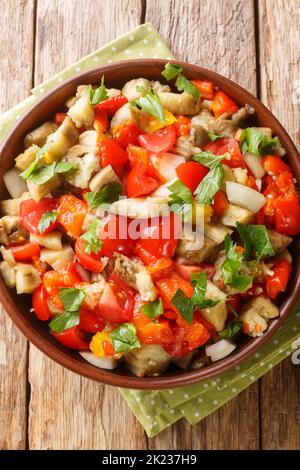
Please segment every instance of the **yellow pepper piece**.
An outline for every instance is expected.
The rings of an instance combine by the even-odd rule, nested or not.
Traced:
[[[164,107],[165,117],[165,124],[162,124],[160,120],[155,117],[150,115],[144,116],[141,120],[143,121],[141,127],[146,130],[145,131],[145,132],[152,133],[157,131],[163,128],[172,125],[175,121],[176,123],[176,117],[170,112],[165,108]]]
[[[48,164],[53,163],[55,161],[48,152],[45,152],[43,155],[43,159],[45,159]]]
[[[211,206],[207,204],[203,204],[199,205],[195,200],[193,203],[193,207],[192,222],[194,225],[198,221],[199,223],[201,216],[203,219],[203,223],[206,224],[210,222],[213,212],[213,210]]]
[[[98,357],[102,357],[106,355],[105,354],[103,347],[103,342],[106,341],[104,340],[109,341],[109,334],[106,332],[101,331],[103,332],[98,332],[93,336],[90,344],[90,348],[93,353]]]

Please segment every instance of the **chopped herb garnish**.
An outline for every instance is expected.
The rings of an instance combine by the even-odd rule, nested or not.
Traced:
[[[214,155],[211,151],[206,151],[200,153],[193,156],[193,160],[206,166],[210,169],[209,173],[205,176],[198,186],[195,191],[196,199],[199,204],[211,204],[216,193],[220,188],[223,182],[225,173],[222,165],[221,164],[223,159],[227,157],[227,154],[219,156]]]
[[[50,164],[37,167],[33,170],[31,172],[28,177],[23,175],[24,179],[29,179],[33,184],[40,185],[44,184],[54,177],[55,174],[65,173],[76,170],[78,167],[76,163],[66,162],[60,162],[58,163],[54,162]]]
[[[85,193],[84,198],[87,202],[90,208],[93,209],[98,207],[104,204],[111,204],[116,201],[117,201],[122,191],[122,186],[118,183],[108,183],[98,192],[89,192]]]
[[[116,353],[126,352],[132,349],[136,349],[141,347],[140,341],[137,337],[136,332],[136,328],[133,324],[129,323],[124,323],[112,331],[111,331],[109,335],[114,349]]]
[[[97,89],[93,89],[91,86],[90,89],[89,94],[90,104],[95,105],[96,105],[103,101],[107,100],[108,97],[106,88],[104,84],[104,76],[102,76],[100,85]]]
[[[132,101],[132,103],[141,109],[155,117],[163,124],[165,125],[165,112],[161,102],[157,94],[154,90],[148,90],[141,86],[137,86],[136,89],[143,94],[141,97],[137,99]]]
[[[243,254],[237,250],[237,245],[233,243],[229,234],[225,238],[224,245],[226,256],[226,258],[221,267],[222,275],[223,273],[224,282],[226,285],[230,285],[240,291],[244,291],[248,287],[249,287],[253,280],[253,276],[243,275],[239,273],[242,264],[243,258]]]
[[[256,258],[258,261],[264,256],[270,256],[274,255],[274,250],[271,243],[268,233],[267,228],[263,225],[247,225],[237,222],[237,230],[244,244],[244,250],[245,248],[244,256],[246,260],[249,260],[254,253]]]
[[[271,148],[277,147],[280,143],[278,137],[271,138],[265,133],[259,131],[253,128],[246,128],[242,133],[240,137],[241,148],[244,153],[248,152],[259,155],[263,155],[267,153],[273,149]]]
[[[213,142],[221,138],[225,137],[224,135],[220,134],[219,135],[212,133],[214,132],[208,131],[207,134],[210,140]]]
[[[34,160],[29,166],[29,167],[20,174],[21,177],[25,179],[28,179],[35,170],[40,162],[45,153],[47,152],[52,142],[50,141],[38,150]]]
[[[149,318],[153,321],[155,321],[157,317],[163,314],[163,305],[162,300],[159,296],[156,300],[148,302],[139,308],[140,311]]]
[[[175,86],[179,91],[183,91],[189,94],[197,101],[200,97],[200,93],[196,86],[182,74],[182,67],[172,63],[167,63],[162,73],[162,74],[168,81],[172,79],[176,78]]]
[[[94,219],[91,223],[88,230],[80,237],[84,240],[84,245],[83,247],[87,254],[96,253],[98,253],[101,249],[103,245],[103,241],[99,238],[100,231],[102,227],[103,223],[102,221],[98,219]]]
[[[58,213],[56,211],[53,211],[49,212],[45,212],[41,218],[38,224],[38,229],[41,234],[42,234],[48,229],[51,224],[51,223],[55,223],[57,218]]]
[[[243,325],[243,323],[239,321],[232,320],[228,325],[227,328],[220,332],[219,331],[219,336],[223,339],[228,339],[230,338],[240,331]]]
[[[49,324],[50,329],[60,334],[66,329],[70,328],[79,324],[80,317],[79,314],[80,308],[86,296],[84,290],[75,288],[59,288],[59,297],[64,307],[65,311],[59,315],[54,318]]]
[[[183,219],[187,221],[191,220],[192,216],[193,206],[193,199],[192,194],[189,188],[184,185],[181,180],[176,180],[172,185],[168,186],[170,192],[169,199],[170,199],[169,204],[170,207],[173,212],[183,215]]]

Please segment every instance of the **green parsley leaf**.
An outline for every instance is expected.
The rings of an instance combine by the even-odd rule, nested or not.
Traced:
[[[171,63],[167,63],[162,74],[168,81],[172,79],[176,78],[175,86],[179,91],[183,91],[189,94],[197,101],[200,97],[200,93],[196,86],[181,73],[183,70],[181,66]]]
[[[187,297],[184,292],[180,289],[177,290],[171,301],[172,303],[178,310],[181,315],[187,322],[191,324],[193,319],[193,313],[195,307],[202,309],[215,306],[219,302],[218,300],[208,299],[205,298],[207,283],[206,274],[203,270],[203,272],[193,274],[191,277],[191,282],[194,290],[193,294],[191,298]]]
[[[222,161],[224,158],[228,158],[228,154],[218,155],[213,154],[211,151],[204,151],[194,155],[192,158],[194,161],[208,167],[208,168],[213,169],[221,165]]]
[[[136,86],[136,90],[143,93],[141,97],[131,102],[132,103],[158,119],[163,124],[165,124],[165,112],[161,102],[156,92],[152,90],[147,90],[141,86]]]
[[[220,332],[219,331],[219,335],[222,339],[226,339],[230,338],[240,331],[243,325],[243,323],[239,321],[234,321],[234,320],[230,322],[229,323],[227,327],[227,328]]]
[[[193,319],[193,316],[194,304],[191,298],[188,298],[181,289],[177,289],[177,290],[171,301],[172,303],[179,312],[182,317],[189,323],[191,324]]]
[[[192,217],[192,206],[193,200],[191,191],[183,184],[181,180],[178,180],[171,184],[168,188],[170,192],[169,199],[170,197],[169,205],[172,211],[179,214],[183,215],[184,220],[190,220]]]
[[[133,324],[127,323],[122,324],[111,332],[110,331],[110,336],[112,344],[116,353],[126,352],[132,349],[136,349],[141,347],[140,341],[138,339],[136,335],[136,328]]]
[[[249,260],[254,251],[256,257],[258,261],[264,256],[270,256],[274,255],[274,250],[269,237],[267,229],[264,225],[247,225],[237,222],[237,229],[240,236],[244,244],[245,252],[245,259]]]
[[[220,165],[211,170],[203,179],[199,184],[195,191],[196,199],[199,204],[211,204],[216,193],[222,185],[224,177],[225,172],[223,167]]]
[[[34,160],[27,169],[23,171],[20,175],[23,179],[28,179],[37,167],[42,158],[49,148],[52,143],[53,142],[49,141],[44,146],[39,149]]]
[[[35,169],[28,178],[31,182],[37,185],[42,185],[49,181],[54,176],[55,172],[56,163],[54,161],[54,163],[47,165],[42,166]]]
[[[57,162],[55,168],[55,173],[56,173],[60,174],[65,173],[78,169],[78,165],[76,163],[68,162]]]
[[[187,93],[193,97],[196,101],[200,98],[200,93],[199,91],[193,83],[184,76],[185,75],[179,74],[176,80],[175,86],[179,91],[183,91]]]
[[[213,142],[221,138],[225,137],[225,136],[221,134],[219,135],[212,133],[214,132],[208,131],[207,134],[210,140]]]
[[[79,312],[81,306],[86,296],[85,292],[81,289],[73,288],[59,288],[59,297],[64,306],[65,312],[55,317],[49,324],[50,329],[58,333],[62,333],[66,329],[70,328],[79,324],[80,319]]]
[[[231,302],[227,302],[227,304],[226,305],[229,310],[233,313],[234,317],[238,318],[238,314],[235,309],[234,309],[230,303]]]
[[[91,209],[97,208],[103,204],[111,204],[116,201],[117,201],[122,191],[122,186],[117,183],[108,183],[98,192],[89,192],[85,193],[84,197],[88,204]]]
[[[80,320],[79,311],[75,312],[64,312],[56,316],[49,324],[50,329],[55,332],[60,334],[61,333],[65,330],[74,326],[78,325]]]
[[[91,223],[88,230],[79,238],[82,238],[85,242],[83,247],[87,254],[96,253],[98,253],[102,247],[103,245],[103,241],[99,238],[99,234],[102,227],[102,223],[103,222],[98,219],[94,219]]]
[[[275,137],[270,139],[268,135],[253,128],[246,128],[242,133],[240,137],[241,148],[243,152],[248,152],[259,155],[263,155],[274,148],[280,144],[278,137]]]
[[[38,224],[38,229],[41,234],[42,234],[46,231],[45,230],[49,228],[50,224],[56,222],[57,217],[58,213],[56,211],[52,211],[50,212],[45,212],[41,218]]]
[[[240,291],[245,290],[251,283],[254,277],[238,274],[242,264],[243,256],[242,254],[236,251],[237,245],[233,243],[229,234],[225,238],[224,243],[224,247],[226,255],[226,258],[221,267],[222,272],[225,284],[230,285]]]
[[[169,63],[166,64],[164,69],[161,73],[168,81],[177,77],[182,71],[183,70],[181,66],[174,64],[169,62]]]
[[[104,76],[102,76],[100,86],[96,89],[90,88],[90,93],[89,97],[90,101],[90,104],[95,105],[99,104],[99,103],[108,99],[107,91],[105,86],[104,83]]]
[[[76,288],[59,288],[59,297],[66,311],[70,312],[74,312],[79,311],[80,308],[86,296],[84,290]]]
[[[159,316],[163,314],[163,305],[162,300],[159,296],[156,300],[148,302],[139,308],[140,311],[149,318],[153,321]]]
[[[196,306],[200,309],[212,307],[219,303],[219,300],[207,299],[205,297],[207,284],[207,280],[205,271],[200,272],[192,274],[191,277],[191,282],[194,289],[194,293],[192,299],[194,303],[194,306]]]

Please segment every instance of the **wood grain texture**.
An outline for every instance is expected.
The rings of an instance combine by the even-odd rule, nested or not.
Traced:
[[[31,449],[107,449],[146,448],[145,433],[132,414],[117,390],[79,377],[57,365],[32,346],[30,346],[29,367],[29,379],[31,387],[31,396],[29,412],[29,445]],[[86,0],[39,0],[37,11],[36,49],[35,64],[35,85],[44,80],[88,53],[98,48],[119,35],[126,32],[139,24],[141,12],[141,3],[137,0],[89,0],[88,9]]]
[[[146,7],[146,21],[151,21],[153,25],[168,42],[176,57],[214,70],[236,81],[245,88],[253,92],[256,92],[255,30],[254,25],[254,6],[252,0],[190,0],[186,1],[176,0],[166,0],[159,2],[155,0],[147,0]]]
[[[252,1],[218,0],[207,1],[191,0],[184,2],[177,0],[166,0],[159,2],[152,0],[147,0],[146,13],[146,21],[150,21],[163,37],[167,39],[176,57],[214,70],[236,81],[251,92],[256,94],[257,85],[256,80],[256,61],[255,40],[254,7]],[[217,449],[259,449],[259,387],[258,383],[243,392],[235,399],[204,420],[197,426],[191,428],[185,423],[178,423],[149,442],[150,448]]]
[[[0,435],[0,449],[24,449],[26,444],[26,395],[27,373],[27,342],[12,323],[1,307],[0,309]],[[31,87],[32,76],[33,26],[34,1],[17,1],[11,2],[0,0],[0,29],[1,33],[0,52],[1,59],[0,76],[0,112],[4,112],[19,101],[28,95]],[[26,44],[26,47],[19,47],[18,44]]]
[[[261,96],[263,101],[279,119],[294,140],[296,145],[300,145],[300,116],[299,112],[300,104],[300,78],[299,74],[300,66],[300,0],[291,0],[287,2],[283,0],[264,0],[259,2],[260,55],[261,71]],[[299,366],[293,366],[289,357],[261,380],[261,409],[262,413],[261,430],[261,437],[262,447],[266,449],[299,449],[300,437],[300,410],[299,401],[300,383]]]

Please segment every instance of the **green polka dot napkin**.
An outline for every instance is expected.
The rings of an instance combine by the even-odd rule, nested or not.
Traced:
[[[224,373],[205,382],[175,389],[156,391],[119,390],[146,431],[148,436],[152,437],[179,419],[183,417],[191,424],[195,424],[228,401],[264,374],[283,359],[292,353],[293,349],[300,348],[300,298],[289,317],[266,345],[239,365]],[[174,57],[164,41],[157,33],[150,24],[144,24],[87,56],[45,82],[34,88],[30,96],[0,117],[0,141],[4,138],[11,127],[27,109],[47,91],[55,86],[65,79],[83,71],[101,64],[132,58],[163,58],[170,59]]]

